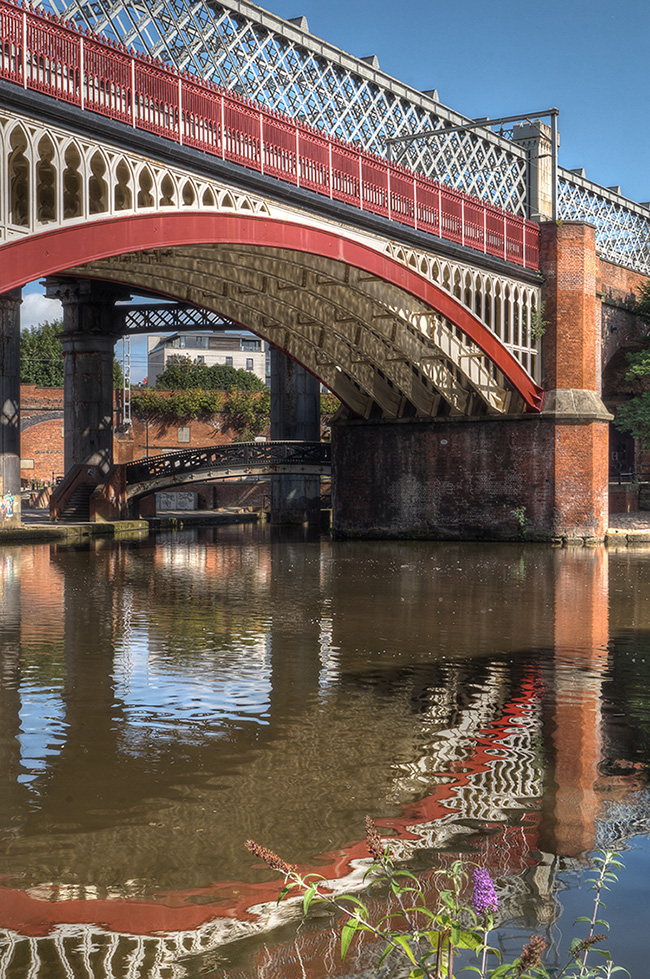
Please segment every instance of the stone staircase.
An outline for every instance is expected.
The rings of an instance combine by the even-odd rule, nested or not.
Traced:
[[[639,510],[643,510],[650,511],[650,482],[639,484]]]
[[[81,484],[74,491],[59,514],[57,520],[61,522],[86,523],[90,521],[90,497],[95,489],[94,485]]]

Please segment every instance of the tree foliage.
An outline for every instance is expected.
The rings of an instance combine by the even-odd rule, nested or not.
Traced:
[[[44,387],[55,387],[60,388],[64,386],[64,356],[60,336],[64,330],[62,320],[56,320],[51,323],[47,321],[23,331],[21,335],[20,364],[20,375],[21,383]],[[123,386],[122,368],[114,357],[113,362],[113,387],[118,388]]]
[[[244,441],[250,440],[261,433],[270,424],[270,391],[266,387],[260,392],[231,391],[224,410],[231,427],[240,432],[239,440]]]
[[[186,356],[175,355],[169,358],[165,369],[156,379],[156,389],[161,390],[186,390],[199,388],[205,391],[239,391],[260,392],[265,389],[265,384],[253,372],[220,364],[208,366]]]
[[[618,429],[629,434],[634,438],[640,440],[645,448],[650,448],[650,391],[644,391],[617,408],[615,424]],[[643,380],[650,375],[650,330],[645,339],[645,347],[640,351],[628,354],[628,369],[625,380]],[[637,316],[650,326],[650,279],[641,286],[638,299],[634,310]]]
[[[51,323],[48,321],[21,332],[20,367],[21,383],[45,387],[63,387],[64,375],[63,349],[59,336],[63,329],[62,321],[58,320]]]
[[[176,391],[166,394],[155,390],[145,389],[133,389],[131,398],[132,412],[135,416],[144,420],[156,418],[175,420],[188,420],[204,416],[210,416],[223,410],[224,396],[221,392],[195,389]]]

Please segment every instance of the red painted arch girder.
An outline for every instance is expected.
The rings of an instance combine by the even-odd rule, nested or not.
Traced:
[[[331,231],[267,217],[203,212],[173,212],[113,218],[57,228],[51,231],[16,239],[0,247],[0,293],[19,287],[39,277],[50,275],[97,260],[148,249],[210,244],[247,244],[296,251],[320,256],[355,267],[398,287],[429,305],[465,333],[488,356],[521,396],[530,412],[541,411],[544,393],[505,346],[480,320],[448,293],[413,270],[363,244]]]

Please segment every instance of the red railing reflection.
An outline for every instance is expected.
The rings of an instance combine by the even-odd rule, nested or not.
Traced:
[[[227,160],[381,216],[527,268],[539,269],[539,229],[536,224],[368,153],[226,91],[180,73],[149,58],[130,53],[111,42],[77,30],[72,23],[0,0],[0,77],[33,90]]]

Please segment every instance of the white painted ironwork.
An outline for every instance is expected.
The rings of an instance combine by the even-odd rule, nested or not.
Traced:
[[[309,33],[305,21],[288,22],[245,0],[159,0],[147,4],[116,0],[46,0],[44,7],[126,44],[240,93],[380,155],[385,155],[387,139],[471,123],[466,117],[438,103],[436,92],[419,92],[383,73],[375,63],[354,57]],[[526,150],[503,134],[492,132],[487,121],[485,129],[455,131],[431,142],[411,142],[403,161],[407,166],[513,212],[526,216],[529,198],[530,162]],[[558,167],[559,213],[560,220],[591,221],[597,225],[597,250],[603,258],[650,275],[650,210]]]
[[[390,77],[373,64],[350,55],[309,33],[305,28],[274,15],[245,0],[224,0],[208,3],[191,0],[162,0],[145,4],[113,0],[46,0],[45,7],[118,41],[243,94],[256,101],[383,156],[387,138],[463,124],[468,118],[440,104],[437,100]],[[526,174],[527,156],[525,150],[487,128],[479,132],[456,132],[432,145],[412,144],[403,162],[411,168],[525,217],[527,200]]]
[[[632,269],[643,274],[650,275],[650,207],[646,204],[638,204],[625,198],[617,192],[593,183],[580,174],[559,168],[559,197],[558,212],[560,220],[587,221],[596,225],[596,242],[598,254],[607,260]]]
[[[154,293],[164,280],[167,294],[211,310],[277,344],[307,367],[356,412],[366,416],[376,402],[386,417],[400,417],[410,402],[418,417],[429,418],[439,413],[440,395],[456,414],[513,413],[522,409],[496,367],[465,335],[434,310],[397,287],[333,261],[256,246],[195,245],[143,252],[96,261],[69,271],[124,282]],[[237,213],[306,224],[352,239],[403,264],[429,279],[462,303],[493,332],[534,379],[538,373],[538,343],[532,332],[533,315],[540,307],[540,285],[530,283],[530,276],[491,272],[423,250],[412,249],[374,233],[201,176],[53,126],[6,112],[0,120],[0,242],[69,225],[154,212],[189,211],[186,202],[191,199],[193,211],[230,214]]]

